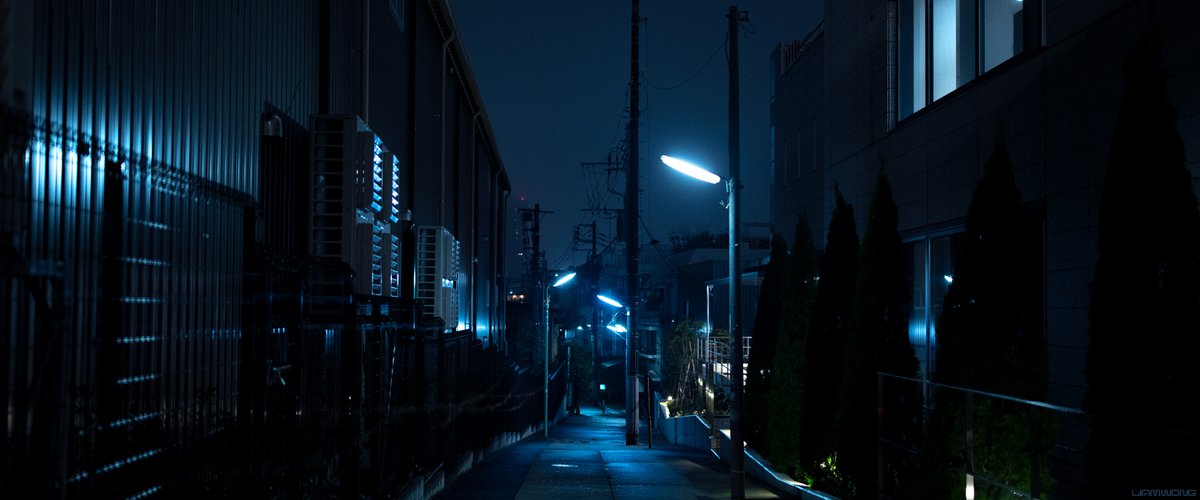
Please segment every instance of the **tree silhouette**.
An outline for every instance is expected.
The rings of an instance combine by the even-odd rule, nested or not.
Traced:
[[[817,264],[810,230],[805,216],[801,214],[796,229],[796,236],[785,274],[786,280],[777,351],[774,359],[770,390],[767,427],[771,442],[771,460],[782,470],[788,473],[797,474],[801,465],[800,425],[803,420],[803,393],[806,386],[804,364],[805,352],[816,289]]]
[[[1046,400],[1047,353],[1040,312],[1040,250],[1039,240],[1028,237],[1029,223],[1019,207],[1020,199],[1002,130],[998,130],[993,150],[969,206],[962,246],[956,256],[953,279],[943,301],[943,314],[938,320],[936,382],[1038,401]],[[1048,416],[1016,403],[981,397],[972,399],[972,433],[988,438],[975,441],[971,473],[1026,491],[1037,489],[1039,494],[1049,487],[1050,478],[1047,461],[1053,442]],[[946,465],[966,463],[964,398],[962,393],[939,390],[924,447],[924,478],[920,481],[928,496],[938,496],[963,490],[964,474],[945,470]],[[1038,455],[1040,488],[1033,488],[1030,459],[1031,431],[1038,428]],[[980,497],[987,497],[981,488],[976,488]]]
[[[1094,417],[1088,453],[1088,476],[1093,495],[1161,487],[1167,484],[1194,484],[1199,467],[1200,421],[1194,401],[1200,389],[1195,359],[1200,352],[1200,248],[1200,217],[1173,108],[1167,99],[1165,70],[1160,62],[1161,43],[1157,26],[1151,26],[1125,60],[1123,89],[1103,187],[1098,226],[1098,254],[1090,308],[1090,341],[1086,371],[1088,388],[1084,406]]]
[[[837,440],[833,434],[836,406],[829,404],[837,399],[838,385],[830,382],[832,377],[842,373],[845,343],[858,266],[859,242],[855,224],[853,206],[847,203],[835,183],[834,189],[835,205],[821,262],[813,315],[812,332],[806,354],[807,380],[819,381],[806,386],[804,396],[805,420],[802,424],[803,461],[811,466],[821,463],[833,453]],[[819,483],[822,479],[822,468],[816,466],[809,469]]]
[[[870,207],[861,250],[859,269],[849,324],[838,421],[840,445],[836,465],[849,482],[844,495],[863,498],[876,496],[877,456],[877,371],[915,378],[918,363],[908,337],[907,307],[908,303],[899,235],[897,231],[898,214],[889,183],[881,168]],[[915,429],[916,403],[912,398],[901,398],[897,391],[890,391],[891,400],[885,400],[884,428],[890,434],[910,435]]]
[[[780,321],[783,305],[784,273],[787,257],[787,247],[782,235],[776,233],[772,235],[770,259],[763,270],[763,279],[757,302],[757,314],[753,330],[746,389],[746,404],[745,421],[747,441],[763,455],[769,454],[770,440],[767,435],[768,397],[771,384],[771,371],[778,341]]]

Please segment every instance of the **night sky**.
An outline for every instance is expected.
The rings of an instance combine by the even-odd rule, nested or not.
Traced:
[[[585,208],[621,208],[621,198],[608,193],[603,168],[584,169],[579,163],[604,161],[624,137],[628,103],[631,5],[630,1],[570,2],[540,0],[512,3],[489,0],[452,0],[451,6],[513,186],[509,208],[532,208],[534,202],[555,213],[543,219],[543,244],[550,268],[567,267],[585,259],[584,252],[571,253],[573,226],[594,220]],[[667,246],[671,235],[704,230],[723,234],[727,229],[727,214],[719,203],[727,197],[721,187],[704,184],[671,171],[657,160],[662,153],[685,158],[725,176],[728,170],[728,68],[725,48],[728,1],[642,0],[641,5],[641,181],[642,243],[657,239]],[[740,45],[743,201],[742,222],[769,222],[771,52],[780,41],[803,39],[822,17],[822,1],[805,1],[741,2],[740,9],[749,11],[749,24],[743,24]],[[616,228],[610,218],[597,218],[605,242]],[[613,177],[612,188],[624,192],[624,177]]]

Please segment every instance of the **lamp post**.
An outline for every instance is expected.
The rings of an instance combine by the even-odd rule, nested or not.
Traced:
[[[744,443],[742,435],[743,354],[742,343],[740,298],[742,281],[740,259],[740,220],[738,212],[739,192],[740,186],[736,178],[737,170],[731,167],[730,177],[723,178],[705,169],[683,160],[663,155],[660,160],[668,166],[686,175],[711,184],[724,181],[728,193],[729,229],[729,277],[730,383],[732,389],[730,426],[732,447],[731,466],[731,498],[743,498],[744,492]]]
[[[740,187],[740,123],[738,49],[738,27],[740,22],[748,19],[748,13],[740,10],[735,4],[728,7],[729,79],[729,106],[728,129],[729,177],[723,178],[691,163],[664,155],[660,157],[664,164],[685,174],[711,184],[724,180],[728,194],[729,238],[729,279],[730,378],[732,390],[730,424],[732,451],[730,459],[731,475],[731,499],[744,499],[744,445],[742,429],[743,360],[740,298],[741,292],[740,239],[739,191]]]
[[[631,308],[612,298],[598,293],[595,297],[602,302],[624,311],[626,316],[625,325],[611,323],[605,326],[619,337],[623,334],[626,345],[625,353],[626,375],[625,408],[627,432],[627,444],[637,444],[638,426],[636,413],[637,407],[637,401],[636,397],[637,389],[636,372],[630,369],[635,359],[630,346],[633,340],[631,319]],[[633,435],[632,441],[628,435]]]
[[[733,167],[729,178],[722,177],[692,163],[663,154],[660,158],[663,163],[673,169],[696,179],[712,184],[724,181],[728,193],[729,229],[729,282],[730,382],[732,395],[731,400],[730,431],[733,449],[731,459],[731,498],[744,498],[744,443],[742,434],[743,354],[742,344],[740,295],[742,282],[740,258],[740,218],[738,212],[738,191],[741,187],[736,178],[736,171]]]
[[[544,376],[544,402],[543,406],[544,414],[544,437],[548,437],[549,419],[549,349],[550,345],[549,340],[549,334],[550,328],[549,324],[550,298],[550,288],[556,288],[569,282],[577,275],[574,271],[558,278],[554,283],[546,287],[544,295],[544,362],[543,366]]]

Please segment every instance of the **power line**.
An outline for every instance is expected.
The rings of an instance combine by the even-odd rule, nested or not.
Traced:
[[[667,265],[671,267],[673,271],[677,270],[676,266],[671,261],[668,255],[662,250],[661,241],[654,237],[645,221],[643,217],[639,214],[638,218],[644,231],[650,239],[650,243],[654,246],[660,257]]]
[[[719,54],[727,47],[728,39],[728,33],[726,36],[702,65],[689,76],[682,81],[674,85],[664,87],[654,84],[648,77],[644,71],[641,74],[642,80],[649,86],[658,90],[665,91],[673,90],[682,86],[688,83],[702,72],[715,58]]]

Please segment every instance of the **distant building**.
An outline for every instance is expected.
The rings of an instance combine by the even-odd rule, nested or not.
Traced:
[[[728,329],[729,315],[728,301],[729,273],[728,237],[724,234],[699,233],[674,238],[670,255],[664,251],[643,257],[641,261],[647,276],[645,293],[647,300],[640,327],[639,350],[649,363],[649,369],[658,372],[667,337],[676,325],[684,321],[697,321],[705,333],[718,329]],[[770,242],[770,225],[763,223],[744,223],[742,235],[742,330],[746,346],[752,345],[752,334],[761,279],[758,273],[759,264],[768,257]]]

